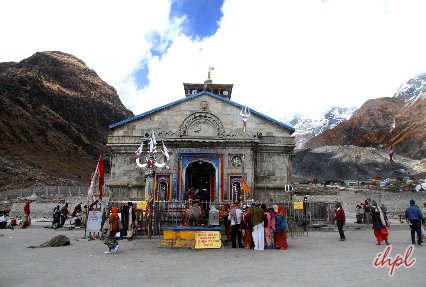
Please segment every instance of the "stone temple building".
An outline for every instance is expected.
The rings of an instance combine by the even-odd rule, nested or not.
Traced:
[[[143,140],[145,144],[154,130],[158,144],[163,140],[170,154],[170,169],[155,173],[152,194],[156,200],[161,189],[165,200],[182,200],[186,189],[190,187],[207,189],[213,201],[236,200],[241,194],[242,165],[244,136],[243,121],[240,112],[244,106],[231,101],[233,84],[213,84],[210,75],[204,84],[184,83],[185,98],[157,108],[112,125],[107,145],[112,153],[110,186],[110,200],[145,200],[145,176],[143,171],[135,168],[135,153]],[[251,191],[251,198],[262,200],[288,198],[285,191],[292,182],[292,160],[294,156],[295,139],[291,136],[295,129],[251,109],[251,115],[248,119],[246,128],[244,173]]]

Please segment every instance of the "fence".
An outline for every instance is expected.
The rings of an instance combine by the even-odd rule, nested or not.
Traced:
[[[293,237],[297,237],[308,236],[309,229],[316,225],[321,225],[330,224],[335,214],[334,203],[310,201],[303,202],[303,209],[294,209],[293,201],[279,201],[277,202],[263,202],[268,207],[275,205],[283,205],[287,213],[287,235]],[[152,206],[152,212],[153,216],[149,219],[149,225],[152,226],[152,236],[158,236],[162,235],[162,227],[168,227],[182,225],[182,217],[187,208],[191,205],[189,201],[155,201]],[[147,228],[147,219],[145,215],[145,210],[136,210],[136,221],[135,225],[136,231],[135,235],[137,236],[150,234]],[[208,211],[212,205],[218,208],[226,203],[231,204],[233,202],[213,202],[201,202],[200,204],[204,214],[204,219],[208,219]],[[110,207],[115,205],[120,211],[127,202],[122,201],[118,202],[110,202]],[[243,205],[251,204],[253,202],[243,202]],[[223,218],[221,218],[220,223],[223,227]],[[136,202],[133,202],[135,209],[136,207]]]
[[[80,195],[87,195],[88,186],[33,186],[35,187],[26,188],[11,190],[7,190],[0,193],[0,200],[8,200],[15,199],[19,197],[23,198],[24,197],[28,197],[35,193],[38,196],[53,196],[58,194],[71,195],[77,196]],[[108,196],[109,192],[109,188],[107,186],[103,186],[103,196]]]

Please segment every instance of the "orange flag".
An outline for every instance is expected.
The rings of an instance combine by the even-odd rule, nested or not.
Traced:
[[[247,198],[244,199],[250,198],[250,190],[248,185],[247,182],[245,175],[243,175],[242,185],[242,189],[244,193],[244,198],[245,196],[245,192],[247,192]]]

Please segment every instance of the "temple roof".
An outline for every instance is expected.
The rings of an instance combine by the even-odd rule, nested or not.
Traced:
[[[225,98],[212,93],[207,91],[203,91],[187,97],[170,103],[148,111],[144,113],[135,116],[111,125],[108,127],[111,129],[120,125],[130,122],[134,120],[145,116],[166,108],[176,104],[179,103],[195,98],[203,94],[207,94],[211,96],[227,102],[240,108],[244,108],[244,106]],[[289,129],[294,133],[295,129],[285,124],[267,116],[254,110],[250,109],[250,112],[266,119],[272,122]]]

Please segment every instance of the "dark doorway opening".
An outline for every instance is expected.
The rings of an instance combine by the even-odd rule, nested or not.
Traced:
[[[189,164],[186,170],[186,190],[191,187],[194,187],[195,190],[200,189],[198,190],[206,189],[210,195],[210,200],[214,200],[215,196],[214,192],[215,188],[215,170],[213,165],[207,162],[201,160],[196,162]]]

